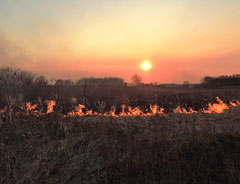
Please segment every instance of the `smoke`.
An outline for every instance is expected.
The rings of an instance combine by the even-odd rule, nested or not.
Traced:
[[[81,77],[88,77],[92,76],[96,77],[115,76],[128,79],[140,68],[134,67],[137,61],[124,59],[114,58],[114,63],[112,59],[108,60],[106,59],[102,61],[98,59],[96,61],[91,57],[83,58],[68,54],[69,58],[62,57],[56,50],[50,52],[55,56],[44,55],[41,50],[35,49],[35,52],[21,42],[12,41],[2,33],[0,31],[0,67],[7,66],[17,67],[26,70],[47,76],[49,78],[55,77],[56,78],[67,78],[78,79]],[[170,56],[166,57],[158,56],[152,60],[156,62],[153,64],[153,68],[150,72],[139,73],[143,78],[144,82],[149,82],[172,83],[170,82],[182,83],[183,81],[198,82],[206,75],[214,76],[235,74],[239,73],[240,63],[240,50],[236,48],[230,48],[214,55],[206,56],[196,56],[187,58],[183,58],[180,56]]]
[[[31,56],[30,51],[25,48],[22,43],[16,43],[7,39],[7,37],[3,35],[5,34],[0,33],[0,66],[11,66],[25,68],[23,67],[32,64],[32,60]]]

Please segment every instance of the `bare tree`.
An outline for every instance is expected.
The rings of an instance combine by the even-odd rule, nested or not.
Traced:
[[[142,84],[143,82],[142,81],[142,77],[140,75],[136,74],[134,74],[131,78],[131,85],[137,86]]]

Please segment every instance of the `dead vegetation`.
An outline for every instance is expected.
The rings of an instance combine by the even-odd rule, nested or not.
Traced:
[[[229,183],[234,184],[240,182],[240,110],[238,106],[222,114],[167,114],[145,117],[110,117],[98,116],[70,117],[64,118],[61,114],[53,113],[38,117],[26,116],[13,116],[12,120],[3,117],[0,132],[0,183],[98,183],[143,183],[150,184],[160,183],[164,184],[213,183],[224,184]]]
[[[7,73],[1,72],[2,76],[0,82],[0,183],[9,184],[55,183],[92,184],[96,183],[123,184],[203,184],[240,184],[240,108],[237,102],[239,98],[239,87],[224,87],[217,89],[196,87],[192,88],[188,87],[168,88],[153,85],[147,86],[104,86],[100,85],[74,86],[47,86],[44,77],[35,78],[31,75],[6,69]],[[77,104],[83,104],[86,108],[101,113],[115,109],[118,114],[122,112],[122,105],[137,107],[141,109],[146,109],[155,104],[164,108],[164,114],[154,113],[157,109],[152,106],[153,116],[122,116],[118,117],[89,115],[84,112],[86,116],[64,117],[68,112],[76,111]],[[214,114],[219,106],[213,103],[218,103],[222,108],[221,114]],[[195,112],[199,113],[181,114],[181,112]],[[206,113],[202,113],[201,109],[207,109]],[[223,102],[216,100],[217,95]],[[6,77],[9,72],[10,78]],[[228,104],[227,109],[224,103]]]

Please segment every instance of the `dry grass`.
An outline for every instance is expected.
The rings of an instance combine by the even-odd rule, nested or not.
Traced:
[[[60,114],[54,113],[37,118],[17,115],[13,117],[11,122],[3,115],[0,131],[0,183],[87,183],[114,183],[179,184],[209,183],[214,184],[240,183],[240,109],[235,108],[223,114],[171,114],[148,117],[100,117],[96,116],[86,117],[65,118]]]

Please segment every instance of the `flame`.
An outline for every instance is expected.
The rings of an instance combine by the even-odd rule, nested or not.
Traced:
[[[45,103],[48,105],[46,114],[52,113],[55,105],[56,105],[56,102],[52,100],[48,101],[50,100],[46,100]]]
[[[224,111],[229,109],[229,106],[222,101],[218,96],[217,99],[218,103],[211,104],[211,103],[208,104],[208,108],[207,109],[203,109],[202,112],[207,113],[223,113]]]
[[[155,105],[151,105],[150,108],[152,110],[151,114],[150,112],[145,113],[138,107],[133,108],[130,106],[127,107],[127,112],[125,112],[126,106],[127,105],[122,105],[122,111],[118,114],[116,114],[116,108],[114,107],[111,108],[113,109],[109,111],[102,114],[97,112],[93,112],[92,110],[87,110],[85,114],[83,111],[84,108],[85,110],[85,106],[80,104],[79,105],[76,109],[77,109],[77,112],[72,112],[68,113],[68,116],[86,116],[90,115],[105,116],[119,117],[124,116],[150,116],[158,114],[163,114],[164,109],[163,108],[159,108],[159,106]]]
[[[188,112],[185,108],[181,108],[179,105],[174,111],[176,113],[186,114],[197,113],[197,111],[196,111],[191,108],[190,109]]]
[[[29,112],[34,110],[35,113],[39,112],[36,110],[34,109],[36,109],[37,105],[35,104],[36,105],[31,105],[31,103],[29,102],[26,103],[27,114],[29,115]]]
[[[157,105],[150,105],[150,111],[149,113],[146,109],[147,112],[141,110],[140,107],[135,107],[127,106],[123,104],[121,107],[122,109],[120,113],[118,115],[116,112],[116,108],[113,106],[111,110],[107,112],[103,113],[93,112],[93,110],[86,109],[85,105],[79,104],[75,109],[75,111],[70,112],[66,115],[64,116],[89,116],[93,115],[98,116],[110,116],[114,117],[131,116],[153,116],[159,114],[164,114],[164,108],[161,108]],[[208,103],[208,107],[202,109],[198,111],[196,111],[191,108],[188,111],[186,108],[178,106],[175,110],[174,108],[174,113],[188,114],[201,112],[204,113],[222,113],[226,110],[230,109],[230,107],[233,107],[240,106],[240,101],[230,101],[228,105],[222,101],[218,96],[217,99],[217,103]],[[31,102],[27,102],[26,105],[26,113],[29,115],[30,112],[35,112],[30,114],[34,115],[38,116],[42,114],[39,111],[35,110],[37,106],[38,105],[32,105]],[[46,114],[52,113],[56,104],[56,102],[52,100],[46,100],[45,102],[47,105],[47,110]],[[5,105],[4,109],[0,109],[0,114],[6,112],[7,108]]]
[[[116,109],[114,106],[111,111],[109,113],[110,116],[117,117],[116,113],[115,115]]]
[[[240,105],[240,101],[232,102],[231,100],[230,105],[233,105],[231,106],[235,107]]]
[[[238,106],[237,105],[237,103],[231,102],[229,103],[234,107]]]
[[[93,115],[93,111],[92,110],[88,110],[86,113],[86,115]]]
[[[127,115],[130,116],[138,116],[143,114],[143,113],[139,108],[139,107],[132,108],[131,106],[128,107],[128,111]]]
[[[80,104],[79,104],[78,108],[78,112],[76,112],[76,115],[80,115],[81,116],[85,115],[82,110],[86,107],[85,106]]]
[[[156,115],[156,114],[163,114],[164,113],[164,108],[160,108],[159,106],[156,105],[150,105],[150,109],[151,109],[153,115]],[[160,109],[159,108],[160,108]]]
[[[123,105],[121,106],[122,110],[120,114],[120,116],[127,116],[127,112],[126,114],[125,111],[126,105]]]
[[[150,108],[152,112],[149,112],[145,113],[138,107],[133,108],[130,106],[127,107],[127,112],[125,112],[126,106],[127,105],[122,105],[122,111],[118,114],[116,114],[116,109],[114,106],[111,111],[103,113],[103,114],[96,112],[92,113],[94,112],[91,110],[87,110],[86,114],[85,112],[84,114],[82,110],[86,107],[83,105],[79,104],[78,109],[77,107],[78,111],[76,112],[72,112],[67,115],[74,116],[78,115],[81,116],[93,115],[102,116],[111,116],[115,117],[128,116],[150,116],[158,114],[163,114],[164,112],[164,108],[159,108],[159,106],[155,105],[150,105]]]

